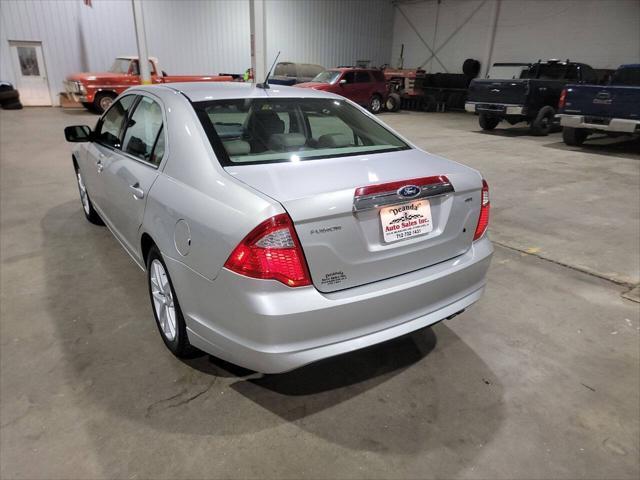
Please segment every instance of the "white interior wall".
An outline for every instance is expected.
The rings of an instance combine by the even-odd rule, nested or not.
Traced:
[[[388,63],[391,51],[391,41],[393,30],[393,9],[391,0],[267,0],[265,9],[267,29],[267,60],[270,67],[278,51],[281,51],[280,60],[318,64],[328,67],[355,64],[356,60],[370,60],[372,65],[380,65]]]
[[[503,0],[500,5],[492,62],[525,62],[551,58],[570,59],[590,64],[595,68],[614,68],[623,63],[640,62],[640,0]],[[484,59],[491,30],[492,13],[495,0],[411,0],[396,2],[395,9],[392,57],[394,64],[399,57],[401,44],[405,44],[404,67],[420,66],[430,55],[420,36],[433,49],[438,51],[437,55],[442,64],[435,60],[423,66],[429,71],[460,72],[462,63],[466,58]]]
[[[137,53],[131,0],[93,0],[91,8],[79,0],[0,0],[0,79],[16,83],[16,77],[11,64],[8,47],[9,40],[42,41],[52,100],[57,106],[63,81],[68,74],[80,71],[103,71],[109,68],[115,56]],[[390,0],[266,0],[266,10],[268,58],[273,58],[278,50],[282,51],[281,60],[316,63],[328,66],[351,63],[359,59],[369,59],[374,64],[387,63],[390,54],[393,9]],[[143,6],[149,54],[159,57],[162,68],[170,74],[205,74],[222,72],[241,73],[250,66],[249,0],[143,0]]]

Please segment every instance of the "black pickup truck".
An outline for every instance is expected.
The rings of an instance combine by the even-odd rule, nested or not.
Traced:
[[[532,135],[547,135],[553,127],[557,104],[564,86],[570,83],[597,83],[597,75],[593,68],[585,64],[567,61],[550,60],[545,62],[539,61],[521,70],[520,78],[502,79],[489,78],[472,80],[465,108],[468,112],[479,114],[479,124],[483,130],[493,130],[502,119],[513,125],[520,122],[527,122],[530,126]]]
[[[595,85],[567,85],[560,96],[558,117],[563,127],[563,140],[568,145],[577,146],[582,144],[591,133],[600,132],[610,136],[627,135],[640,135],[640,64],[621,65],[613,75],[609,84],[605,86]]]

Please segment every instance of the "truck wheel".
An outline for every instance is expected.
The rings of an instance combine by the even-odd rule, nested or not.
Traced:
[[[563,127],[563,140],[566,145],[573,146],[581,146],[588,136],[590,132],[586,129],[575,128],[569,127]]]
[[[482,129],[486,131],[490,131],[494,129],[500,121],[500,119],[489,115],[484,113],[480,113],[479,118],[479,124]]]
[[[93,103],[93,107],[97,113],[101,114],[110,107],[117,95],[111,92],[101,92],[96,95]]]
[[[531,125],[531,133],[536,136],[545,136],[549,134],[552,128],[554,120],[555,114],[555,110],[550,106],[546,106],[541,108]]]
[[[385,103],[385,108],[390,112],[395,112],[399,110],[400,108],[401,101],[401,97],[399,95],[395,93],[390,93],[392,94],[389,94]]]
[[[382,109],[382,101],[381,97],[377,94],[374,94],[369,101],[369,109],[371,113],[378,114]]]

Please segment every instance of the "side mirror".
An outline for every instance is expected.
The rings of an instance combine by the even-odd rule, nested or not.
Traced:
[[[82,142],[86,142],[91,140],[92,131],[90,127],[85,125],[68,126],[64,130],[65,137],[68,142],[75,142],[73,143]]]
[[[340,84],[338,85],[343,85],[347,84],[347,80],[345,79],[341,79],[338,83]]]

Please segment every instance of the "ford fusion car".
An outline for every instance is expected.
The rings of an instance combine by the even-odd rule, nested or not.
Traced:
[[[481,298],[493,249],[486,233],[490,209],[488,185],[477,171],[420,150],[362,108],[340,96],[317,90],[275,86],[268,89],[237,83],[181,83],[133,88],[124,92],[100,118],[94,129],[84,125],[65,128],[66,140],[79,143],[72,156],[84,214],[91,223],[105,224],[147,276],[153,313],[163,341],[176,356],[188,356],[199,350],[264,374],[284,372],[321,359],[380,343],[455,316]]]

